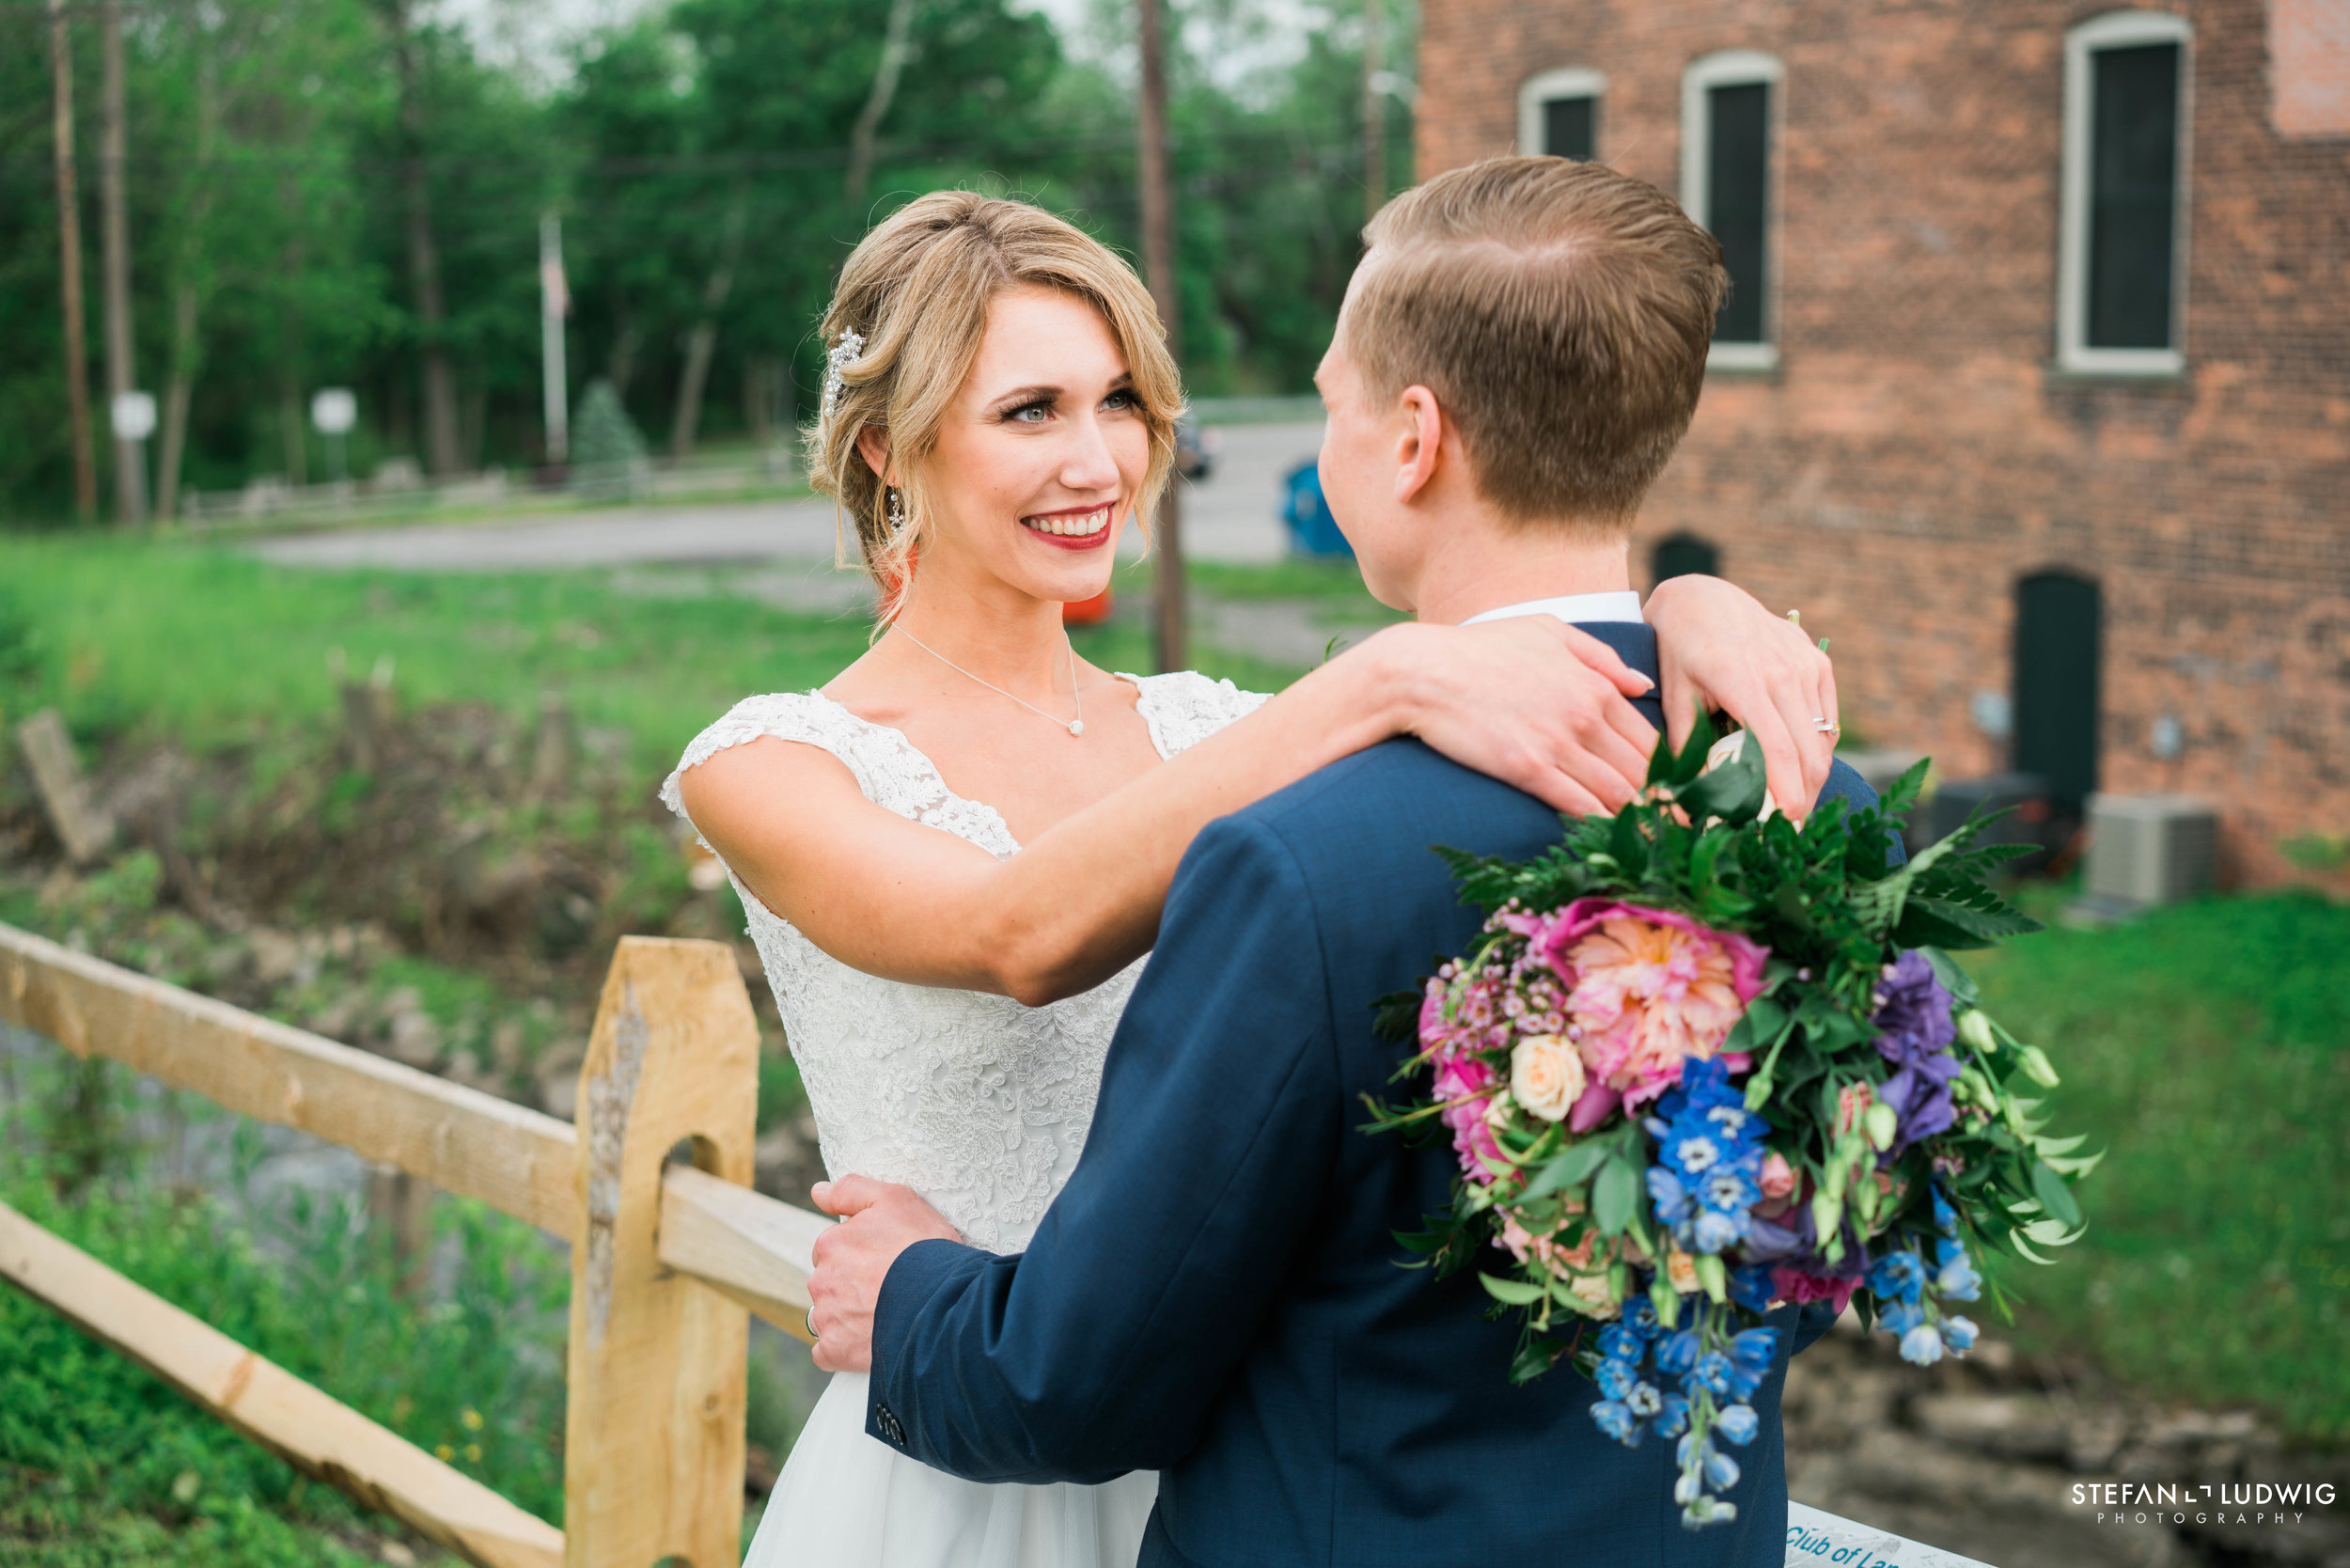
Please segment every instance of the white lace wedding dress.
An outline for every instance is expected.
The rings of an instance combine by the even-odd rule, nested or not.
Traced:
[[[1141,964],[1137,963],[1088,993],[1034,1010],[998,996],[892,982],[840,964],[735,880],[809,1099],[828,1175],[858,1173],[910,1184],[976,1246],[1004,1254],[1021,1250],[1075,1165],[1094,1109],[1105,1051]],[[1138,1472],[1102,1485],[981,1485],[926,1467],[866,1435],[867,1376],[836,1373],[805,1426],[773,1493],[746,1560],[747,1568],[1133,1568],[1155,1494],[1155,1476]],[[664,802],[683,816],[679,776],[721,749],[769,735],[820,746],[842,761],[875,804],[1008,857],[1020,849],[995,808],[953,795],[935,766],[898,730],[868,722],[812,692],[748,698],[695,739],[661,791]],[[1162,758],[1171,756],[1261,705],[1265,698],[1188,672],[1136,679],[1138,710]]]

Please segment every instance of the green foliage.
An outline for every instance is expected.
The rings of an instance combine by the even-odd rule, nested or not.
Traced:
[[[2062,1042],[2066,1117],[2107,1152],[2098,1170],[2096,1219],[2061,1267],[2019,1278],[2018,1325],[2027,1347],[2091,1351],[2114,1376],[2166,1396],[2215,1404],[2261,1403],[2305,1438],[2350,1443],[2350,1367],[2338,1352],[2350,1328],[2350,1159],[2341,1134],[2350,1112],[2350,908],[2306,893],[2201,900],[2104,930],[2056,930],[2013,942],[1974,962],[1986,1004],[2024,1033]]]
[[[460,26],[422,23],[402,41],[374,0],[303,0],[292,6],[167,7],[128,29],[130,216],[139,381],[161,394],[174,370],[193,380],[185,483],[218,491],[258,477],[325,478],[325,450],[306,418],[310,391],[339,384],[359,393],[350,467],[365,478],[391,456],[417,460],[425,349],[443,352],[455,380],[460,467],[540,462],[539,216],[562,214],[576,383],[604,379],[644,430],[673,429],[690,334],[706,320],[716,333],[700,422],[704,437],[729,438],[753,424],[748,385],[781,366],[800,412],[811,406],[823,353],[810,333],[841,257],[870,224],[921,191],[964,185],[1037,198],[1131,254],[1139,242],[1132,86],[1097,61],[1120,56],[1129,8],[1104,12],[1096,49],[1073,58],[1047,20],[1017,0],[925,0],[915,8],[902,73],[873,130],[871,168],[851,188],[855,129],[873,94],[888,8],[870,0],[682,0],[598,28],[565,61],[494,66]],[[1360,24],[1346,12],[1305,39],[1303,55],[1235,78],[1230,60],[1258,50],[1249,11],[1218,0],[1174,6],[1171,120],[1186,370],[1200,392],[1305,391],[1355,259],[1363,204]],[[59,518],[70,504],[45,12],[22,5],[0,14],[0,322],[13,352],[0,370],[0,516]],[[99,88],[95,14],[70,17],[85,188],[91,184]],[[408,228],[411,175],[429,216],[445,319],[424,322]],[[1386,190],[1410,179],[1409,110],[1388,101]],[[182,292],[196,308],[194,337],[174,333]],[[1408,71],[1408,21],[1387,50]],[[101,493],[113,453],[100,431]],[[90,351],[103,338],[90,300]]]
[[[14,1063],[19,1096],[0,1111],[0,1200],[245,1345],[547,1518],[561,1518],[562,1335],[570,1272],[561,1252],[534,1231],[467,1200],[437,1201],[434,1253],[446,1286],[423,1303],[406,1300],[388,1244],[348,1208],[297,1197],[268,1209],[235,1209],[170,1184],[148,1152],[116,1139],[102,1177],[60,1193],[89,1099],[71,1090],[80,1068],[48,1053]],[[140,1515],[217,1544],[201,1560],[265,1564],[317,1560],[294,1524],[349,1529],[360,1511],[192,1406],[151,1376],[22,1295],[0,1294],[0,1531],[85,1539],[39,1561],[74,1562],[90,1531],[145,1538]],[[216,1124],[221,1114],[181,1096],[179,1113]],[[106,1092],[119,1095],[126,1074],[100,1065]]]
[[[572,452],[578,486],[585,494],[601,498],[619,498],[635,494],[646,473],[647,450],[644,441],[630,419],[610,382],[600,378],[589,384],[579,409]]]

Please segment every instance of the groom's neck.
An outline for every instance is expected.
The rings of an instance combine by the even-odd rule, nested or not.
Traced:
[[[1521,524],[1487,516],[1439,525],[1435,540],[1422,558],[1412,598],[1418,620],[1454,625],[1491,610],[1541,599],[1630,589],[1628,531],[1620,525],[1596,538],[1590,525],[1545,522]]]

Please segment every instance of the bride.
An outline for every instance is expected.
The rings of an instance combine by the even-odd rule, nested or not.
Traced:
[[[1541,615],[1467,628],[1405,624],[1380,632],[1270,698],[1188,672],[1139,678],[1099,670],[1074,655],[1060,609],[1106,587],[1121,525],[1149,514],[1169,474],[1182,393],[1148,294],[1123,262],[1073,227],[1027,204],[949,191],[920,198],[874,229],[849,259],[823,326],[832,369],[810,446],[811,477],[850,514],[882,600],[871,650],[818,691],[749,697],[695,740],[663,790],[730,870],[810,1099],[827,1168],[909,1184],[978,1247],[1021,1250],[1082,1151],[1107,1046],[1182,855],[1199,827],[1365,745],[1406,733],[1569,811],[1613,810],[1640,784],[1653,733],[1625,699],[1649,688],[1597,640]],[[1136,1473],[1100,1486],[977,1485],[929,1469],[865,1435],[865,1374],[838,1373],[818,1403],[775,1489],[748,1557],[756,1568],[1130,1568],[1153,1500],[1155,1478]],[[1653,599],[1668,696],[1710,700],[1755,722],[1782,799],[1812,799],[1828,760],[1816,743],[1802,755],[1777,712],[1834,712],[1823,659],[1737,589],[1706,579]]]

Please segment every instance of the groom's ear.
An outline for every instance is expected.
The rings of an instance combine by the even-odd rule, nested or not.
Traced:
[[[1443,442],[1443,417],[1434,393],[1427,386],[1416,384],[1405,388],[1398,400],[1395,498],[1400,504],[1409,504],[1425,490],[1436,472]]]

